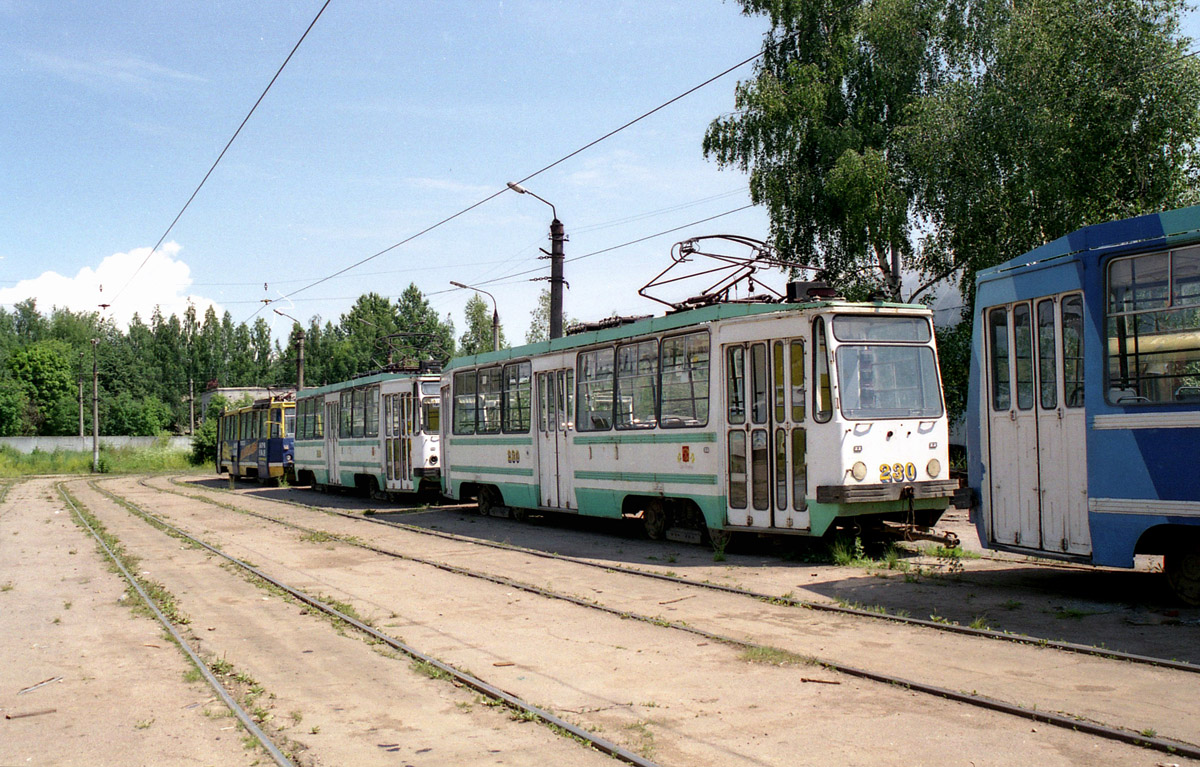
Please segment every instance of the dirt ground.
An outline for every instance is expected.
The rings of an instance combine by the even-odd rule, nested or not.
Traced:
[[[1039,764],[1175,764],[1183,760],[795,663],[749,663],[738,648],[365,551],[325,537],[303,534],[226,509],[117,479],[101,485],[309,593],[347,605],[382,630],[664,765],[755,764],[1006,764],[1033,759]],[[17,484],[0,507],[0,707],[0,764],[262,764],[266,756],[243,742],[242,732],[156,624],[130,610],[122,583],[75,524],[48,479]],[[140,562],[138,571],[172,594],[194,645],[241,677],[255,711],[301,764],[599,764],[608,758],[493,706],[220,566],[216,559],[162,533],[77,480],[70,490]],[[337,518],[276,503],[272,497],[363,508],[364,502],[286,488],[221,495],[228,501],[406,553],[500,574],[627,610],[745,637],[793,652],[906,670],[959,689],[972,683],[1023,704],[1045,700],[1067,712],[1194,742],[1200,738],[1197,677],[1005,645],[981,660],[962,641],[871,621],[871,625],[691,589]],[[937,559],[919,577],[804,561],[804,551],[756,541],[738,542],[720,564],[702,547],[639,540],[623,529],[599,529],[583,520],[526,525],[445,508],[413,513],[387,506],[377,516],[466,535],[804,598],[839,599],[968,621],[984,613],[1005,628],[1151,654],[1200,660],[1196,611],[1179,611],[1157,597],[1125,602],[1153,573],[1104,573],[979,559],[965,559],[961,575],[941,576]],[[175,487],[158,477],[150,485]]]

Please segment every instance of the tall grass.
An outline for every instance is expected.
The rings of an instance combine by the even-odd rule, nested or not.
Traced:
[[[0,477],[6,478],[45,474],[92,474],[93,454],[89,452],[56,450],[51,452],[36,450],[26,455],[7,445],[0,445]],[[190,461],[188,452],[173,449],[164,441],[151,447],[145,448],[122,447],[112,448],[102,445],[100,449],[100,473],[143,473],[167,471],[181,471],[195,468]]]

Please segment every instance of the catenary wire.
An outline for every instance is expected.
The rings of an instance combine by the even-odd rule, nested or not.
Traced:
[[[173,220],[141,263],[125,283],[108,303],[113,304],[129,286],[161,245],[196,197],[267,94],[332,0],[326,0],[294,46],[219,154],[214,162]]]

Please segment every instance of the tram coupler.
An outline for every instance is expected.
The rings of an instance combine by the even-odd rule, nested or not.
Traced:
[[[899,540],[910,541],[923,540],[937,543],[949,549],[957,548],[962,544],[956,533],[949,531],[939,531],[934,528],[925,528],[907,524],[897,524],[883,521],[881,529],[889,535],[893,536]]]

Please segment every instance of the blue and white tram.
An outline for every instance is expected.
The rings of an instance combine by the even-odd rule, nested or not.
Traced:
[[[888,519],[928,526],[940,517],[959,481],[949,479],[947,427],[929,312],[924,306],[805,298],[794,302],[723,303],[588,331],[541,343],[450,360],[443,373],[443,398],[453,409],[443,421],[443,492],[452,499],[477,498],[482,511],[509,506],[518,517],[535,511],[642,519],[648,536],[698,541],[706,533],[718,539],[737,531],[820,536],[843,522]]]
[[[1194,473],[1200,465],[1200,206],[1086,227],[978,275],[968,405],[968,490],[982,544],[991,548],[1107,566],[1131,567],[1138,553],[1165,555],[1165,572],[1174,590],[1188,602],[1200,603],[1200,486]]]

